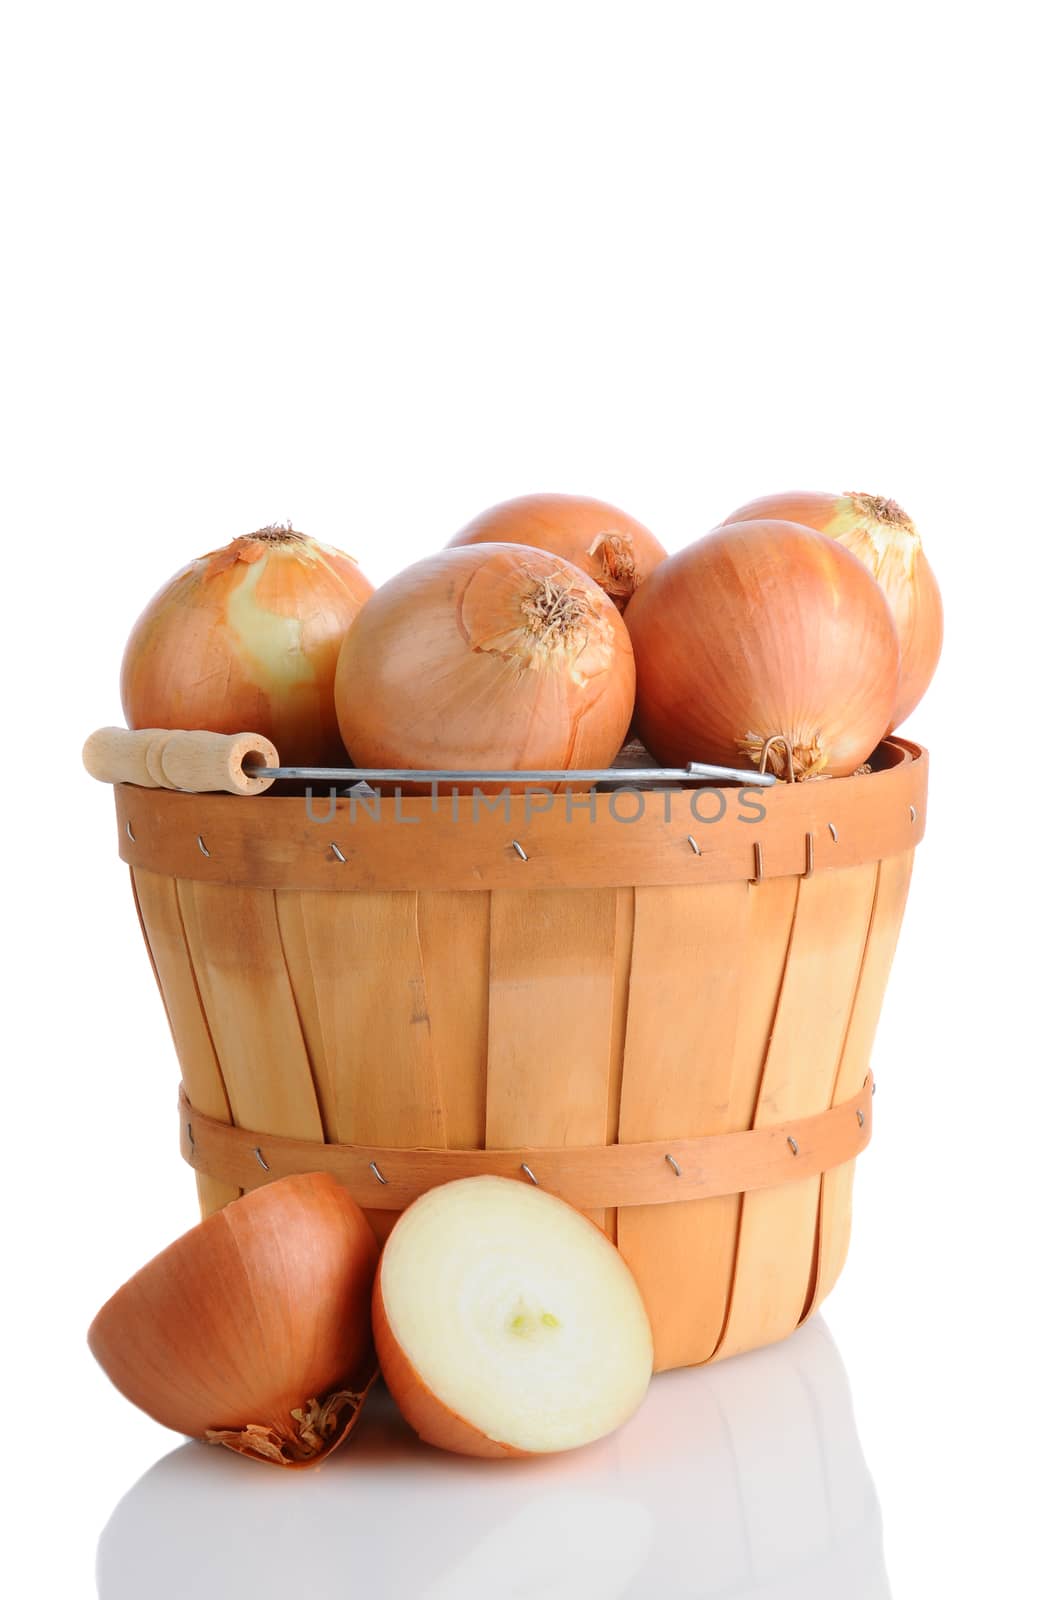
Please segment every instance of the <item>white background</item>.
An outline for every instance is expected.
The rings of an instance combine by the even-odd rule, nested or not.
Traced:
[[[933,748],[930,820],[875,1056],[880,1088],[874,1149],[862,1160],[852,1258],[826,1316],[849,1374],[862,1448],[882,1509],[892,1593],[919,1596],[1047,1595],[1057,1584],[1059,1172],[1063,1163],[1058,1019],[1059,296],[1057,72],[1045,6],[764,4],[36,4],[11,8],[0,45],[3,149],[5,1467],[19,1480],[5,1565],[24,1563],[12,1593],[92,1594],[95,1541],[116,1503],[156,1458],[180,1442],[127,1408],[95,1369],[82,1343],[90,1316],[119,1281],[195,1218],[192,1180],[177,1157],[176,1065],[116,851],[111,796],[78,766],[82,738],[119,717],[117,673],[124,638],[138,608],[190,557],[276,518],[349,549],[377,582],[501,497],[543,487],[612,498],[648,523],[672,549],[776,488],[867,489],[897,496],[921,526],[946,602],[946,649],[935,685],[906,730]],[[156,1594],[187,1594],[231,1477],[233,1521],[283,1522],[339,1595],[335,1562],[350,1562],[350,1593],[422,1593],[395,1587],[380,1520],[390,1517],[396,1546],[424,1536],[433,1518],[480,1518],[488,1535],[494,1490],[457,1505],[464,1478],[413,1464],[385,1479],[320,1472],[290,1501],[224,1468],[135,1531],[160,1542]],[[706,1494],[672,1530],[712,1594],[720,1540],[696,1532],[720,1460],[687,1440],[670,1453],[666,1407],[746,1383],[739,1363],[660,1386],[658,1448],[680,1489],[701,1471]],[[770,1519],[793,1501],[765,1426],[746,1501]],[[491,1593],[539,1594],[514,1552],[490,1556]],[[572,1538],[615,1549],[616,1529],[592,1504]],[[334,1538],[372,1507],[378,1538],[344,1547]],[[654,1568],[602,1593],[660,1593]],[[432,1470],[435,1494],[413,1510],[417,1474]]]

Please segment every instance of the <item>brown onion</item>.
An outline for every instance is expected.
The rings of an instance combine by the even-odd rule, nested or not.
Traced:
[[[797,779],[849,774],[864,763],[886,731],[895,697],[899,665],[897,634],[883,591],[857,559],[835,541],[794,523],[761,520],[724,526],[668,559],[633,599],[627,614],[638,671],[637,725],[656,758],[670,765],[699,761],[759,765],[767,744],[769,769],[786,776],[788,764],[783,746],[768,743],[779,735],[790,744]]]
[[[633,705],[636,672],[624,620],[598,587],[572,564],[545,552],[514,545],[486,544],[448,549],[415,564],[382,586],[365,606],[343,644],[336,673],[337,713],[346,748],[355,764],[367,767],[469,770],[564,769],[607,766],[623,744]]]
[[[274,742],[284,764],[330,765],[344,758],[334,710],[334,676],[339,647],[350,624],[373,589],[352,558],[289,528],[271,527],[233,540],[227,547],[193,561],[163,586],[137,620],[127,645],[121,671],[121,699],[128,726],[208,730],[222,733],[257,732]]]
[[[943,612],[940,591],[914,524],[896,501],[859,492],[836,496],[823,493],[797,491],[764,497],[749,503],[727,518],[727,523],[761,519],[780,519],[805,525],[832,537],[854,553],[881,583],[892,608],[901,650],[900,680],[890,723],[891,730],[904,721],[919,702],[933,677],[941,652],[943,637]]]
[[[229,1204],[174,1242],[133,1276],[101,1309],[88,1332],[90,1349],[113,1383],[131,1401],[164,1426],[284,1467],[311,1465],[332,1451],[354,1426],[371,1375],[370,1302],[379,1250],[366,1216],[333,1177],[316,1173],[277,1180]]]
[[[499,504],[481,513],[450,541],[450,547],[482,543],[515,543],[555,553],[574,564],[601,586],[622,612],[634,591],[665,558],[667,553],[649,529],[614,506],[591,497],[543,493],[523,496]]]

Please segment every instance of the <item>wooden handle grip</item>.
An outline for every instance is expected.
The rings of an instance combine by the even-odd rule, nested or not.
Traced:
[[[220,791],[243,795],[260,794],[270,787],[272,780],[261,778],[243,768],[248,756],[253,758],[252,766],[279,766],[278,751],[266,737],[250,732],[227,735],[202,730],[130,729],[108,727],[91,734],[83,749],[83,762],[90,775],[102,782],[203,793]]]

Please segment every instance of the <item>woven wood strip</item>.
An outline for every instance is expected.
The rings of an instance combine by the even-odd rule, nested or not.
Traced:
[[[326,1171],[336,1177],[362,1206],[401,1210],[434,1186],[454,1179],[489,1174],[536,1183],[582,1210],[673,1203],[765,1189],[818,1175],[853,1159],[867,1146],[871,1136],[873,1082],[869,1076],[858,1096],[817,1115],[743,1132],[603,1146],[498,1150],[401,1149],[345,1144],[325,1144],[235,1128],[197,1112],[180,1091],[181,1154],[197,1171],[246,1190],[294,1173]]]

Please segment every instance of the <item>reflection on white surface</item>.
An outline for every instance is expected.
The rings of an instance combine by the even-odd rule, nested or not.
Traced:
[[[375,1600],[540,1600],[618,1600],[622,1597],[757,1597],[773,1600],[888,1600],[877,1499],[857,1438],[843,1363],[823,1322],[817,1318],[786,1343],[709,1368],[672,1373],[655,1380],[645,1406],[626,1428],[600,1444],[564,1457],[507,1463],[468,1461],[423,1447],[405,1428],[385,1395],[377,1396],[350,1446],[315,1471],[286,1473],[198,1444],[187,1443],[156,1464],[120,1502],[100,1538],[97,1571],[101,1600],[169,1600],[174,1597],[221,1600],[245,1593],[262,1600],[312,1594],[318,1600],[370,1595]]]

